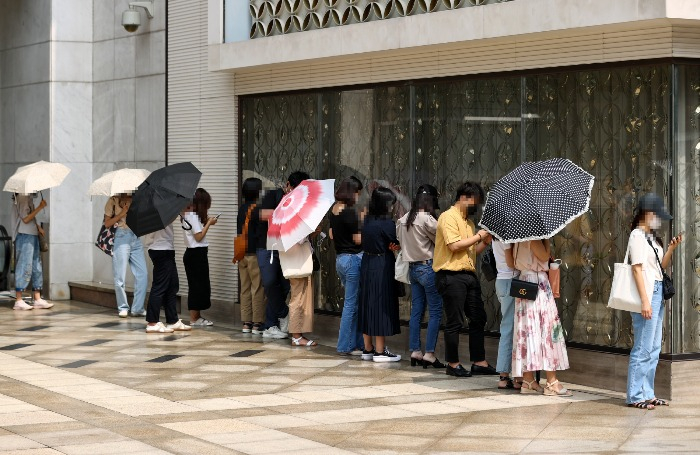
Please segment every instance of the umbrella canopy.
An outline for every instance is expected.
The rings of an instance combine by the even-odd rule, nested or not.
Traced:
[[[9,178],[2,191],[24,194],[29,194],[60,185],[70,172],[69,168],[62,164],[43,161],[40,161],[21,167]]]
[[[320,180],[305,180],[284,197],[274,211],[268,223],[267,249],[286,251],[314,231],[335,201],[334,192],[334,179]]]
[[[197,188],[202,173],[191,163],[186,162],[160,168],[149,175],[146,179],[136,190],[126,218],[126,222],[132,231],[138,236],[142,236],[163,229],[174,221],[178,215],[190,202]]]
[[[136,189],[149,175],[150,171],[143,169],[130,169],[126,168],[106,173],[92,183],[87,193],[94,196],[98,195],[111,196],[126,193],[133,193]]]
[[[524,163],[495,183],[488,195],[479,225],[505,243],[514,243],[524,241],[551,238],[573,220],[588,210],[594,181],[594,177],[567,159],[555,158],[545,161]]]

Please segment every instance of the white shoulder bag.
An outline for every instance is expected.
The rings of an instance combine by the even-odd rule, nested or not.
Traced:
[[[312,249],[308,240],[300,244],[295,245],[285,252],[279,250],[279,258],[282,271],[285,278],[304,278],[312,275],[313,269]]]
[[[641,313],[641,298],[639,294],[633,274],[632,267],[629,263],[629,254],[630,246],[629,241],[623,263],[614,263],[614,274],[611,287],[610,297],[608,303],[608,307],[610,308],[638,313]],[[647,288],[647,296],[650,292]]]
[[[410,277],[409,262],[405,261],[403,257],[402,251],[399,251],[396,257],[395,264],[395,280],[406,284],[410,284]]]

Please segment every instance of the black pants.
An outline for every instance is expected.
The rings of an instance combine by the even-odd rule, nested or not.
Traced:
[[[436,273],[435,281],[438,292],[442,297],[446,318],[444,328],[445,350],[445,361],[452,363],[459,362],[458,348],[459,342],[459,333],[464,323],[464,312],[469,319],[469,339],[470,361],[475,362],[485,361],[484,334],[484,329],[486,322],[486,314],[481,296],[480,282],[474,272],[458,272],[440,271]]]
[[[265,329],[269,328],[273,326],[279,326],[279,319],[283,319],[288,315],[289,309],[286,303],[286,299],[290,291],[290,284],[288,280],[284,278],[279,260],[279,255],[277,251],[273,251],[258,249],[256,253],[260,271],[261,281],[264,288],[267,301],[266,308],[266,314]]]
[[[174,250],[149,250],[148,253],[153,263],[153,279],[149,298],[147,306],[147,313],[146,320],[150,323],[158,323],[162,305],[165,309],[166,321],[167,324],[173,324],[178,321],[178,317],[176,309],[176,298],[179,287],[179,282]]]
[[[183,258],[189,290],[188,295],[188,310],[200,311],[211,308],[211,291],[208,258],[208,247],[197,247],[195,248],[187,248],[184,254]]]

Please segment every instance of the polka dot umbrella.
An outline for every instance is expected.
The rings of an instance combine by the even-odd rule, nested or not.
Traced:
[[[320,223],[335,200],[334,195],[334,179],[320,180],[305,180],[284,197],[272,214],[268,222],[267,249],[272,250],[286,251],[314,231]]]
[[[479,225],[503,242],[510,243],[550,238],[560,231],[568,224],[588,210],[595,177],[567,159],[555,158],[545,161],[524,163],[495,183],[488,194]]]

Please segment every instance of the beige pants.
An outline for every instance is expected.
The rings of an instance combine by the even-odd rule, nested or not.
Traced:
[[[240,300],[241,318],[242,322],[265,322],[265,308],[266,304],[264,294],[264,289],[261,282],[261,277],[256,255],[246,255],[238,264],[239,275],[240,279]]]
[[[291,294],[289,305],[289,326],[288,331],[290,334],[303,333],[308,333],[313,331],[313,320],[314,310],[312,281],[310,276],[305,278],[290,278]]]

